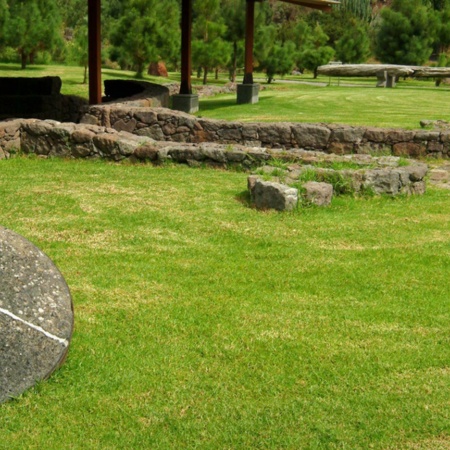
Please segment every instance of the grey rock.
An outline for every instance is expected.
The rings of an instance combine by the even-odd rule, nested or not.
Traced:
[[[97,117],[91,114],[84,114],[81,119],[80,122],[82,124],[86,124],[99,125],[99,121]]]
[[[326,206],[330,204],[332,199],[333,193],[333,186],[328,183],[311,181],[306,183],[302,186],[305,190],[304,196],[307,201],[318,206]]]
[[[136,129],[137,122],[134,118],[127,120],[121,119],[115,122],[114,121],[113,128],[119,131],[125,131],[131,133]]]
[[[298,147],[302,148],[306,148],[321,149],[326,148],[328,142],[331,135],[331,131],[327,128],[323,126],[318,125],[306,124],[296,124],[292,126],[292,130],[293,138],[298,146]]]
[[[332,133],[331,140],[334,141],[353,143],[359,142],[363,137],[366,129],[359,127],[360,128],[352,127],[341,127],[343,128],[334,129]]]
[[[364,187],[372,190],[377,194],[382,194],[395,195],[399,193],[401,186],[399,172],[391,170],[387,168],[382,169],[373,169],[365,171]]]
[[[261,209],[274,209],[279,211],[292,210],[297,206],[298,200],[298,190],[282,184],[271,182],[266,182],[258,179],[254,184],[251,194],[256,208]]]
[[[39,381],[48,377],[60,366],[66,357],[73,328],[73,308],[69,290],[61,274],[48,257],[26,239],[0,226],[0,398],[0,402],[16,397]]]
[[[431,169],[429,175],[430,181],[435,182],[446,182],[450,181],[450,172],[446,170],[440,169]]]

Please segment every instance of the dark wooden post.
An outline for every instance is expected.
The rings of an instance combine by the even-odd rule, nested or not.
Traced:
[[[181,77],[180,94],[188,95],[192,94],[191,76],[192,68],[191,50],[192,30],[192,0],[182,0],[181,36]]]
[[[255,23],[254,25],[255,9],[255,0],[247,0],[246,5],[246,25],[245,48],[245,70],[243,84],[253,84],[253,60],[254,38],[254,31]]]
[[[101,78],[101,0],[88,0],[88,36],[89,58],[89,104],[99,104],[102,100],[101,91],[102,93]]]

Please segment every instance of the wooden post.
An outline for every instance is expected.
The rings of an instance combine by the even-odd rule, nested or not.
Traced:
[[[253,84],[253,60],[254,38],[254,33],[255,1],[257,0],[246,0],[246,25],[245,48],[245,70],[243,84]]]
[[[192,31],[192,0],[182,0],[181,34],[181,77],[180,94],[187,95],[191,95],[192,93],[191,77],[192,67],[191,49]]]
[[[98,104],[102,102],[101,67],[101,0],[88,0],[88,36],[89,58],[89,104]]]

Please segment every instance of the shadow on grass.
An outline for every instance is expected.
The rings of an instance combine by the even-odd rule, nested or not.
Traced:
[[[235,196],[235,200],[236,200],[244,206],[252,209],[254,208],[254,206],[251,200],[251,196],[249,191],[247,190],[246,190],[239,193]]]
[[[37,71],[35,72],[47,70],[45,69],[47,68],[39,66],[27,65],[26,69],[22,69],[20,64],[14,65],[4,64],[0,64],[0,71],[19,71],[25,73],[29,71]]]
[[[237,104],[235,95],[233,98],[226,98],[208,99],[200,102],[200,110],[203,111],[214,110],[219,108],[223,108],[236,107],[236,108],[244,106],[253,106],[250,104]],[[275,96],[265,96],[259,98],[259,104],[264,103]]]

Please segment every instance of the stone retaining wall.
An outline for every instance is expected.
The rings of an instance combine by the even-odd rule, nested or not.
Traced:
[[[89,107],[82,119],[83,123],[93,124],[152,138],[159,141],[167,141],[193,143],[212,142],[226,144],[242,144],[248,146],[273,148],[318,150],[338,154],[389,154],[398,156],[450,158],[450,131],[389,129],[370,127],[355,127],[346,125],[295,123],[250,123],[205,119],[163,108],[144,108],[115,104]]]
[[[300,149],[311,151],[322,151],[332,154],[361,154],[407,156],[417,157],[430,156],[450,158],[450,130],[432,131],[418,130],[382,129],[319,124],[287,123],[274,124],[230,122],[204,119],[163,108],[144,108],[125,105],[91,107],[84,117],[84,124],[64,123],[48,120],[22,119],[0,122],[0,159],[7,157],[17,151],[32,152],[42,155],[54,155],[78,157],[103,157],[115,160],[127,158],[148,159],[152,160],[170,158],[193,164],[208,160],[213,147],[215,156],[209,161],[224,165],[244,162],[247,167],[253,166],[254,154],[263,160],[268,158],[266,149],[287,154],[294,153]],[[133,142],[133,149],[123,150],[122,141]],[[137,148],[150,143],[153,149],[151,153]],[[242,152],[247,156],[243,159]]]

